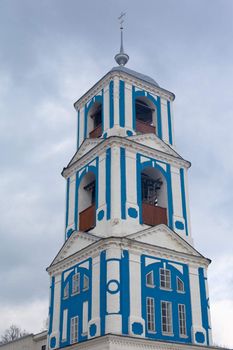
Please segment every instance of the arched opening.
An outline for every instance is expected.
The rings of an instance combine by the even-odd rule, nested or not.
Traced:
[[[167,185],[166,180],[163,175],[158,169],[147,167],[141,173],[141,193],[142,211],[142,215],[143,223],[149,225],[153,226],[161,224],[167,224]]]
[[[88,133],[90,138],[96,138],[101,137],[102,133],[102,103],[98,102],[94,102],[93,106],[91,107],[89,112],[88,115]]]
[[[140,97],[136,98],[135,103],[136,123],[136,131],[140,133],[156,133],[157,117],[157,112],[155,107],[153,103],[147,98],[143,96],[144,97]]]
[[[83,178],[80,183],[79,186],[78,194],[79,204],[78,206],[79,210],[79,230],[82,231],[88,231],[95,227],[96,223],[96,178],[94,173],[92,172],[88,172]]]

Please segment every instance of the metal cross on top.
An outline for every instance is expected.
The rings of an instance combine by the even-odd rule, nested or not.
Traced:
[[[120,16],[118,18],[120,22],[121,27],[119,28],[122,29],[123,29],[123,26],[124,18],[126,14],[126,12],[121,12]]]

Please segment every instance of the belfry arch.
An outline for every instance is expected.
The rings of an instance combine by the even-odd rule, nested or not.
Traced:
[[[142,219],[143,223],[148,225],[153,226],[161,224],[167,224],[167,212],[168,208],[167,191],[167,182],[165,177],[159,169],[148,166],[142,169],[140,174],[141,182],[141,201]]]
[[[96,195],[97,190],[96,187],[96,177],[94,172],[90,171],[84,175],[79,184],[78,193],[78,199],[79,203],[78,207],[79,225],[79,230],[82,231],[88,231],[95,227],[96,223]]]
[[[157,109],[155,105],[150,99],[145,96],[138,96],[135,100],[135,109],[136,127],[136,131],[139,133],[156,133],[157,131]]]
[[[90,138],[96,138],[101,137],[102,133],[103,119],[102,101],[95,101],[88,112],[87,120],[87,124],[88,134]]]

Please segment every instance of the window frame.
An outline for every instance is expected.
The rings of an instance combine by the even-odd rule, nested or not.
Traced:
[[[162,333],[163,335],[172,336],[174,335],[173,330],[173,326],[172,309],[172,302],[163,300],[161,302],[161,327]],[[166,310],[166,315],[163,315],[163,304],[166,305],[165,312]],[[164,330],[164,325],[166,328],[166,330]],[[164,321],[164,316],[165,318],[165,324]],[[167,307],[168,306],[170,307]]]
[[[153,288],[155,287],[154,278],[154,271],[153,270],[149,272],[146,274],[146,287]],[[148,276],[151,275],[152,277],[152,283],[148,283],[147,279],[147,275]]]
[[[186,314],[186,305],[184,304],[180,304],[179,302],[178,307],[178,317],[179,329],[179,333],[180,337],[187,337],[187,331]],[[182,327],[184,330],[184,332],[182,332]],[[183,310],[180,310],[180,308],[183,308]],[[182,323],[184,324],[181,324]]]
[[[64,287],[63,292],[63,299],[68,299],[69,297],[69,282],[67,282]]]
[[[150,333],[155,334],[156,332],[155,312],[155,299],[152,297],[146,297],[146,324],[147,332]],[[152,324],[152,328],[151,326]]]
[[[85,291],[89,290],[90,287],[89,278],[85,273],[83,276],[83,291]],[[87,281],[87,286],[85,286],[85,281]]]
[[[159,270],[160,284],[160,288],[166,290],[172,290],[171,277],[171,271],[168,269],[164,268],[160,268]],[[166,273],[164,274],[161,273],[161,271],[164,271],[169,273],[169,277],[168,282],[169,280],[169,286],[167,286],[167,277]],[[166,285],[162,286],[162,280],[161,276],[162,276],[166,277],[164,279],[164,284]]]
[[[79,317],[77,316],[75,316],[70,319],[70,344],[73,344],[78,342],[78,327]],[[76,329],[75,327],[76,325]],[[76,338],[75,336],[76,334]]]
[[[72,276],[72,295],[80,294],[80,272],[76,273]],[[75,288],[74,287],[75,283],[77,283],[77,289]],[[77,275],[77,282],[75,282],[75,281]]]
[[[182,279],[177,276],[176,279],[176,289],[178,293],[185,293],[184,282],[181,280]],[[179,281],[182,283],[182,289],[179,289],[178,285]]]

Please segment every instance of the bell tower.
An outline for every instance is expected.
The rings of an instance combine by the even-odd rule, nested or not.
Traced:
[[[174,140],[173,111],[174,94],[163,88],[152,78],[125,67],[129,57],[123,50],[123,26],[121,21],[121,44],[120,53],[115,56],[118,66],[113,68],[99,80],[96,84],[74,103],[77,116],[77,151],[62,172],[67,184],[66,198],[65,243],[47,270],[50,276],[50,297],[48,343],[49,349],[74,349],[74,344],[85,345],[85,349],[107,348],[111,349],[132,348],[140,345],[145,349],[158,346],[162,341],[164,347],[178,349],[188,345],[190,350],[196,345],[212,347],[207,279],[207,270],[210,260],[204,257],[194,248],[191,235],[187,181],[187,172],[191,164],[177,153]]]

